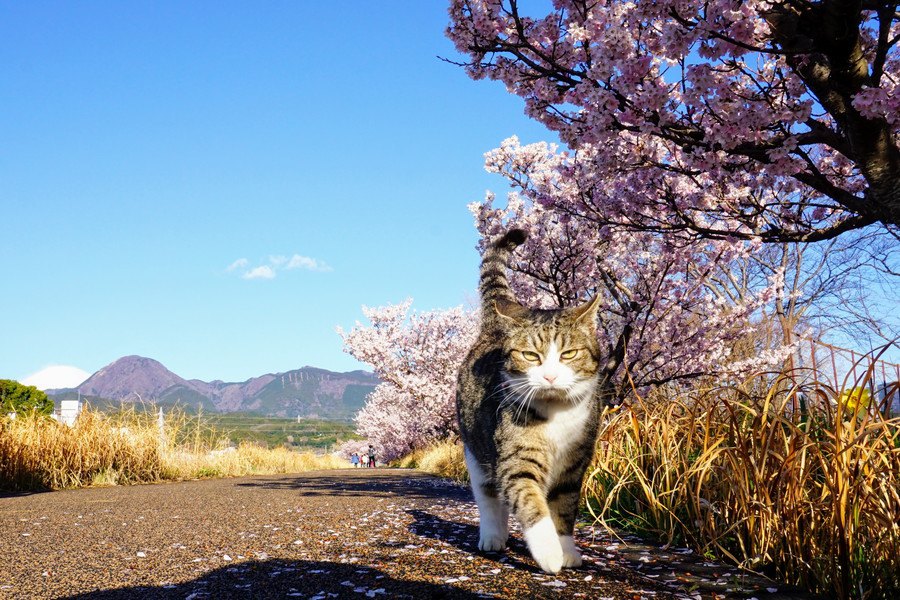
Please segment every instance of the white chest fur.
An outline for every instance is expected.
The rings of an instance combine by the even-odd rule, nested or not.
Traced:
[[[554,457],[550,479],[552,483],[556,481],[561,469],[565,467],[568,461],[562,460],[582,438],[584,430],[592,414],[590,403],[594,400],[588,399],[573,406],[559,407],[551,413],[545,426],[545,435],[549,444],[554,450]]]

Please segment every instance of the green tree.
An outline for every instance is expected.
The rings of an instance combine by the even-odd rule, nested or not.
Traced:
[[[54,406],[53,401],[43,392],[32,386],[27,386],[13,380],[0,379],[0,414],[15,412],[23,413],[34,410],[39,414],[48,415],[52,413]]]

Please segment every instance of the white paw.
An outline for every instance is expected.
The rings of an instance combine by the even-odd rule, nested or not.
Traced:
[[[560,549],[546,549],[543,551],[532,551],[532,556],[542,570],[547,573],[551,574],[555,574],[559,573],[563,566],[564,559]]]
[[[478,547],[480,551],[489,552],[500,551],[505,547],[508,537],[508,535],[497,533],[480,532],[479,542]]]
[[[564,563],[564,553],[554,523],[550,517],[545,517],[524,532],[524,538],[532,556],[542,570],[548,573],[555,574],[560,571]]]
[[[567,568],[574,567],[580,567],[582,564],[582,557],[576,545],[572,536],[559,536],[559,539],[563,554],[563,562],[562,566]]]

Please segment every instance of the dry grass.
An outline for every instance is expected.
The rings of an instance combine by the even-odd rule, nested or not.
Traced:
[[[416,450],[396,462],[396,466],[404,468],[417,468],[428,473],[463,483],[468,483],[468,473],[466,469],[463,453],[463,446],[459,440],[447,440],[422,449]]]
[[[596,455],[584,484],[587,508],[601,524],[657,537],[667,543],[687,544],[708,558],[722,559],[835,598],[900,598],[900,419],[887,420],[865,403],[839,404],[841,394],[813,384],[802,391],[788,378],[759,377],[742,386],[676,394],[658,393],[605,416]],[[414,467],[462,482],[467,480],[461,444],[450,441],[417,451],[399,461],[398,466]],[[866,387],[864,381],[849,387]]]
[[[17,490],[63,489],[96,485],[114,485],[209,477],[300,472],[314,469],[347,467],[345,461],[335,457],[293,452],[284,448],[266,449],[253,444],[242,443],[236,448],[227,448],[227,440],[205,424],[202,417],[173,412],[166,416],[161,428],[153,412],[129,410],[117,415],[108,415],[86,408],[71,428],[41,416],[21,416],[14,420],[4,417],[0,421],[0,489]]]
[[[597,454],[586,484],[589,507],[600,522],[653,534],[669,542],[687,543],[703,554],[727,558],[747,568],[770,571],[782,579],[840,598],[895,598],[900,592],[900,420],[886,420],[872,406],[850,410],[836,402],[838,394],[821,389],[808,390],[805,401],[799,402],[799,390],[783,380],[769,385],[766,394],[749,394],[745,389],[717,389],[674,399],[641,400],[605,421]]]

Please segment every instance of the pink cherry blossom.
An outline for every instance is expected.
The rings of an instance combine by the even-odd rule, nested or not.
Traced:
[[[513,189],[503,206],[493,194],[469,206],[484,243],[514,226],[529,231],[529,240],[514,254],[512,284],[520,301],[528,306],[548,308],[569,306],[592,295],[600,294],[599,333],[601,343],[611,355],[627,324],[632,329],[618,383],[620,395],[626,395],[629,385],[645,386],[680,380],[703,374],[736,376],[779,363],[788,351],[780,348],[751,358],[733,355],[737,340],[752,332],[760,313],[781,281],[777,274],[765,285],[751,290],[738,302],[723,297],[712,280],[726,274],[755,250],[755,244],[737,240],[703,240],[686,232],[665,234],[610,225],[602,211],[607,204],[585,201],[584,185],[592,185],[592,199],[621,193],[616,188],[591,179],[578,160],[545,143],[522,146],[515,137],[505,140],[501,147],[486,154],[486,169],[502,175]]]
[[[474,314],[459,307],[441,311],[410,312],[411,299],[398,304],[377,308],[362,307],[369,324],[357,323],[349,332],[339,329],[346,351],[359,360],[371,365],[381,382],[370,396],[356,420],[359,434],[373,441],[383,460],[390,460],[410,451],[446,437],[456,431],[455,402],[456,373],[473,340],[478,325]]]
[[[734,379],[782,361],[790,349],[758,347],[740,354],[737,350],[781,291],[780,273],[732,298],[718,282],[735,278],[741,264],[766,241],[815,241],[877,223],[895,229],[900,222],[897,198],[900,179],[900,55],[897,11],[868,12],[857,5],[827,0],[803,4],[764,0],[556,0],[540,14],[525,14],[517,0],[450,0],[448,35],[465,59],[464,67],[471,78],[497,80],[525,102],[525,113],[555,133],[562,144],[523,144],[513,136],[485,155],[486,170],[501,176],[513,190],[502,200],[491,194],[469,206],[484,245],[513,226],[528,230],[529,241],[513,255],[511,282],[522,304],[544,308],[568,306],[599,294],[599,341],[611,357],[624,348],[615,379],[616,395],[655,385],[671,385],[702,374]],[[342,333],[347,351],[373,367],[382,381],[358,418],[359,430],[391,457],[454,433],[453,399],[456,371],[477,331],[477,316],[460,309],[415,314],[409,302],[364,311],[369,322]]]
[[[525,101],[525,112],[555,132],[576,158],[581,187],[577,202],[566,208],[587,215],[596,207],[610,222],[657,231],[689,230],[708,237],[803,241],[828,238],[877,222],[895,230],[900,224],[900,59],[900,13],[894,10],[866,11],[861,5],[828,0],[806,4],[773,0],[554,0],[551,7],[536,9],[514,0],[450,0],[448,36],[466,59],[465,67],[472,78],[497,80]]]

